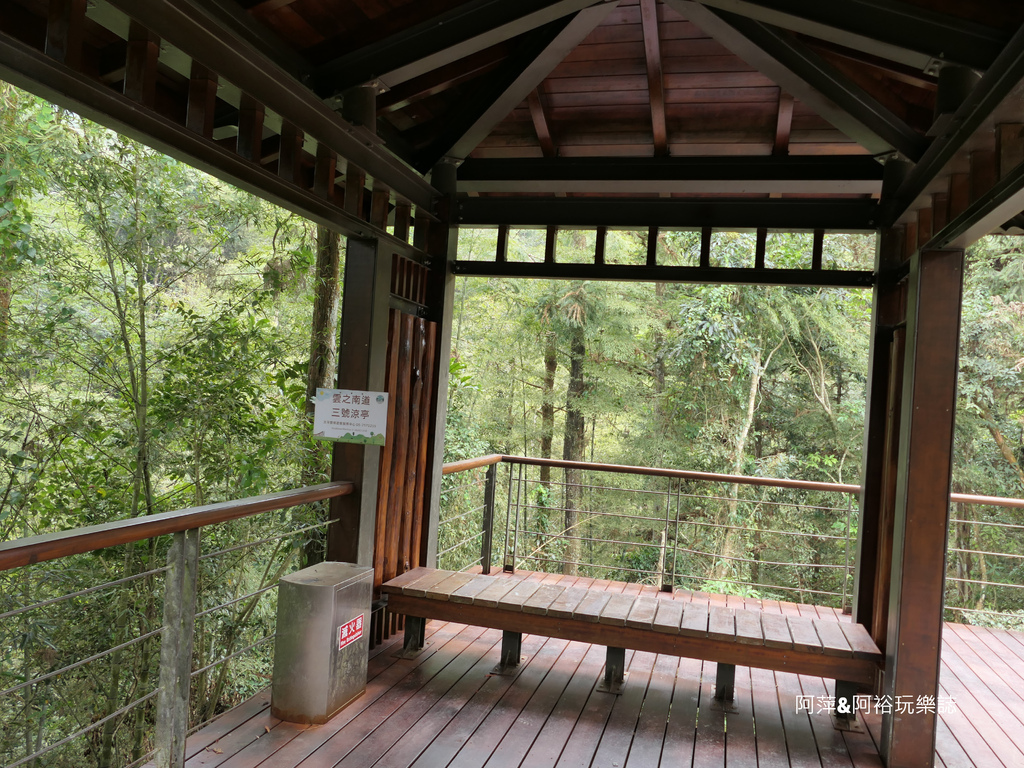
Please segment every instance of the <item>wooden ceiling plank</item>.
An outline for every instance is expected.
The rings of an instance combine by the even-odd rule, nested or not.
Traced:
[[[314,90],[325,98],[352,87],[376,79],[391,87],[543,26],[592,5],[595,0],[521,0],[511,3],[506,0],[471,0],[454,9],[387,38],[341,56],[319,67],[312,77]]]
[[[703,5],[729,11],[779,27],[924,70],[933,59],[963,65],[983,70],[990,66],[996,55],[1009,40],[1010,33],[954,17],[928,11],[920,6],[894,0],[845,0],[841,3],[798,0],[701,0]]]
[[[640,0],[640,6],[646,62],[648,91],[650,99],[650,106],[655,156],[665,156],[669,154],[667,128],[665,112],[665,94],[663,68],[657,13],[657,0]]]
[[[420,153],[415,167],[422,169],[432,168],[442,157],[465,158],[490,134],[492,130],[542,82],[560,61],[602,21],[619,1],[614,0],[582,10],[571,17],[554,21],[534,32],[518,48],[515,54],[487,77],[487,81],[456,106],[446,121],[445,130]]]
[[[895,150],[914,161],[921,156],[926,146],[925,140],[871,96],[802,44],[765,24],[686,0],[665,0],[671,7],[694,21],[717,40],[821,115],[837,128],[874,154]]]
[[[46,55],[75,69],[81,66],[81,59],[86,6],[86,0],[50,0],[47,21],[45,51]]]

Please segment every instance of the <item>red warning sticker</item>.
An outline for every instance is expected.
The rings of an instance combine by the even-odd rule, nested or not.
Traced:
[[[338,651],[359,639],[363,634],[364,615],[360,615],[338,627]]]

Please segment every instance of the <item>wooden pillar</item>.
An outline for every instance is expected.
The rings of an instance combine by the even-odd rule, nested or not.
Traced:
[[[866,627],[876,643],[884,650],[887,632],[888,581],[891,568],[892,527],[894,496],[891,486],[898,447],[898,416],[902,374],[902,345],[896,345],[897,327],[904,319],[906,283],[895,274],[902,257],[903,247],[900,229],[887,229],[880,234],[876,256],[876,272],[878,279],[874,290],[872,328],[870,347],[860,506],[860,518],[854,588],[853,619]]]
[[[948,523],[964,260],[962,250],[915,252],[909,272],[906,341],[897,479],[884,692],[896,701],[905,696],[916,704],[918,696],[938,696]],[[896,709],[882,717],[882,754],[888,768],[923,768],[933,766],[937,719],[936,712],[901,713]]]
[[[428,276],[427,303],[431,316],[438,324],[433,376],[433,387],[428,439],[427,492],[429,505],[423,538],[423,549],[420,562],[429,567],[436,567],[441,485],[441,473],[443,462],[452,331],[455,281],[451,264],[457,258],[458,230],[455,213],[456,164],[443,160],[432,172],[432,185],[442,194],[437,211],[440,221],[430,225],[426,245],[432,261]]]
[[[390,251],[382,248],[378,240],[348,238],[346,251],[337,388],[384,392],[392,261]],[[330,518],[339,521],[328,528],[327,559],[372,566],[380,447],[348,443],[334,443],[331,480],[351,479],[356,485],[354,494],[331,499]]]

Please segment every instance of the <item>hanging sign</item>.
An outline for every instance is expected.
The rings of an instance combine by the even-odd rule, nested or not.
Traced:
[[[388,394],[383,392],[325,389],[318,389],[316,394],[313,430],[313,438],[341,442],[345,442],[383,446],[385,442],[387,420]]]

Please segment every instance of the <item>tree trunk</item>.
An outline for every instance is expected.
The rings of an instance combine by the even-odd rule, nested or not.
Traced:
[[[583,327],[573,327],[570,343],[569,381],[567,389],[565,425],[563,447],[563,459],[567,461],[582,461],[584,457],[586,434],[586,423],[581,408],[586,386],[583,370],[584,357],[586,352]],[[578,571],[577,564],[580,558],[580,547],[578,526],[578,513],[582,499],[582,472],[578,469],[565,469],[564,526],[567,542],[563,574],[576,575]]]
[[[544,356],[545,373],[542,386],[541,426],[540,449],[541,458],[550,459],[552,454],[555,409],[553,399],[555,379],[557,367],[557,354],[556,337],[554,332],[550,331],[546,335],[546,342]],[[540,469],[540,480],[545,488],[549,488],[551,477],[551,468],[543,465]]]
[[[337,232],[322,226],[317,226],[317,254],[316,275],[305,403],[305,413],[312,433],[314,409],[313,399],[318,388],[331,388],[334,384],[337,367],[337,331],[341,292],[340,249],[340,237]],[[303,485],[312,485],[327,479],[329,475],[329,451],[318,442],[313,450],[309,451],[300,475]],[[323,535],[320,529],[313,530],[304,552],[305,565],[311,565],[323,560]]]

